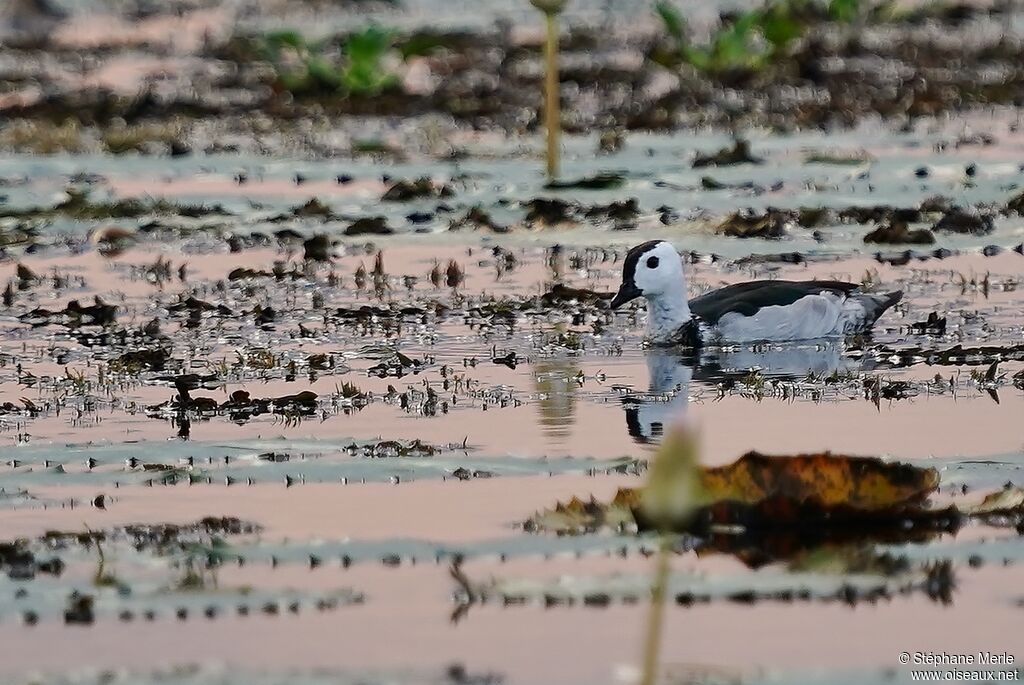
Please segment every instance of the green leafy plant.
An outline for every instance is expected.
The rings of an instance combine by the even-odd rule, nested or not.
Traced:
[[[338,42],[326,41],[310,43],[298,32],[289,30],[274,32],[264,37],[264,53],[276,68],[278,84],[282,89],[297,95],[331,93],[361,96],[374,96],[399,86],[399,77],[387,69],[386,58],[394,51],[395,33],[377,26],[371,26]]]
[[[861,12],[861,4],[860,0],[830,0],[828,4],[828,15],[834,20],[844,22],[851,22],[857,19]]]
[[[762,27],[763,19],[761,10],[749,11],[733,16],[722,24],[705,45],[693,44],[688,35],[688,24],[678,8],[668,0],[661,0],[655,4],[655,9],[672,43],[672,53],[655,55],[654,59],[665,66],[674,67],[684,63],[706,72],[718,73],[735,70],[756,70],[765,65],[776,45],[790,42],[792,29],[785,24],[785,12],[771,9],[767,32]]]
[[[265,35],[263,43],[264,52],[268,60],[274,64],[279,87],[294,94],[336,91],[341,84],[336,69],[332,68],[321,55],[325,45],[321,43],[309,44],[302,35],[293,30],[282,30]]]
[[[744,12],[730,22],[722,25],[712,38],[708,47],[690,47],[683,53],[690,64],[703,71],[720,72],[738,69],[758,70],[767,63],[770,52],[765,44],[759,44],[757,40],[760,27],[760,12]]]
[[[760,31],[766,41],[771,45],[774,52],[780,52],[786,50],[791,43],[803,35],[805,28],[802,11],[804,8],[793,2],[780,1],[771,3],[761,10],[758,23]]]
[[[656,53],[651,58],[664,65],[672,67],[685,63],[705,72],[720,73],[735,71],[757,71],[787,55],[793,43],[805,34],[812,20],[831,20],[841,22],[854,22],[862,13],[861,0],[771,0],[760,8],[729,15],[710,37],[706,45],[696,45],[689,39],[687,22],[677,7],[669,0],[659,0],[654,7],[672,44],[672,54]]]
[[[666,0],[661,0],[655,4],[655,10],[661,19],[668,35],[674,39],[680,45],[684,45],[687,41],[687,22],[678,9],[674,4]]]
[[[349,37],[344,46],[346,63],[341,72],[341,83],[348,92],[363,95],[374,95],[399,85],[397,76],[387,71],[384,63],[387,55],[393,49],[395,37],[393,32],[372,25],[363,31]]]

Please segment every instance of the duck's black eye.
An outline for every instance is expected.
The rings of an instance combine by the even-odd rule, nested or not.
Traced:
[[[659,258],[656,256],[652,256],[647,259],[646,264],[649,269],[656,269],[659,265]]]

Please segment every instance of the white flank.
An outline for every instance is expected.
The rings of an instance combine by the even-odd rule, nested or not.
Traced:
[[[727,313],[721,317],[716,328],[722,339],[731,342],[778,341],[801,340],[830,337],[844,334],[856,311],[853,307],[845,306],[851,300],[830,292],[823,292],[817,295],[806,296],[789,305],[781,306],[774,305],[761,308],[752,317],[733,312]],[[860,316],[863,321],[863,307],[859,306]]]

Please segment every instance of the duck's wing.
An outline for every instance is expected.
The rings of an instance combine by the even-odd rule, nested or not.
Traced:
[[[689,301],[691,312],[710,325],[715,325],[724,314],[736,313],[746,316],[752,316],[765,307],[790,305],[805,297],[826,292],[831,292],[844,296],[848,296],[860,287],[856,284],[838,281],[822,280],[803,281],[759,280],[731,285],[705,294]]]

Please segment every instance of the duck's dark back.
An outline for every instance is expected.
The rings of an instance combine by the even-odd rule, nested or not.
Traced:
[[[711,325],[715,325],[724,314],[734,312],[747,316],[752,316],[763,307],[789,305],[804,297],[827,291],[846,296],[857,289],[858,285],[844,282],[824,280],[800,281],[768,280],[757,280],[727,286],[710,292],[690,300],[689,305],[692,313]]]

